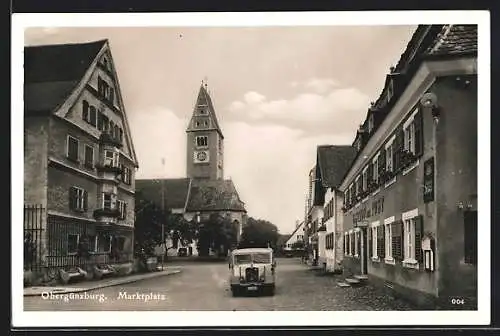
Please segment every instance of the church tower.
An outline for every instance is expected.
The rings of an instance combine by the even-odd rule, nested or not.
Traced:
[[[187,135],[187,177],[195,179],[208,179],[212,180],[223,179],[223,168],[224,138],[216,116],[212,101],[207,90],[207,84],[202,82],[198,95],[192,116],[186,131]]]

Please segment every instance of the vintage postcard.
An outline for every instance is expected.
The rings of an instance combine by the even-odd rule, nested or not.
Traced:
[[[13,251],[13,326],[248,326],[478,325],[490,322],[489,93],[489,15],[485,11],[436,12],[100,14],[14,14],[12,55]]]

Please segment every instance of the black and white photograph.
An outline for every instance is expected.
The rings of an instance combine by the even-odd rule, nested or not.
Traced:
[[[13,323],[22,326],[75,326],[344,325],[488,325],[490,316],[489,95],[489,14],[478,11],[443,12],[269,13],[13,14],[12,56],[13,230]]]

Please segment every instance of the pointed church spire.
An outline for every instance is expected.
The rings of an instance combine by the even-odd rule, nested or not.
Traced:
[[[205,77],[201,84],[191,119],[187,129],[187,132],[199,130],[203,129],[206,130],[216,130],[221,136],[223,139],[223,135],[218,121],[213,103],[208,91],[207,78]]]

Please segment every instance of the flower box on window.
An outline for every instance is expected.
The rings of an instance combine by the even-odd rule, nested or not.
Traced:
[[[122,147],[122,142],[119,137],[113,136],[110,134],[106,132],[102,132],[100,136],[100,142],[103,144],[108,144],[112,145],[116,147]]]
[[[114,173],[118,175],[122,173],[122,168],[117,166],[109,165],[105,164],[107,165],[98,164],[100,165],[96,165],[96,169],[101,172],[109,172]]]
[[[408,167],[418,159],[418,158],[415,154],[410,151],[406,150],[405,150],[401,152],[400,163],[400,168],[403,169],[407,168]]]

